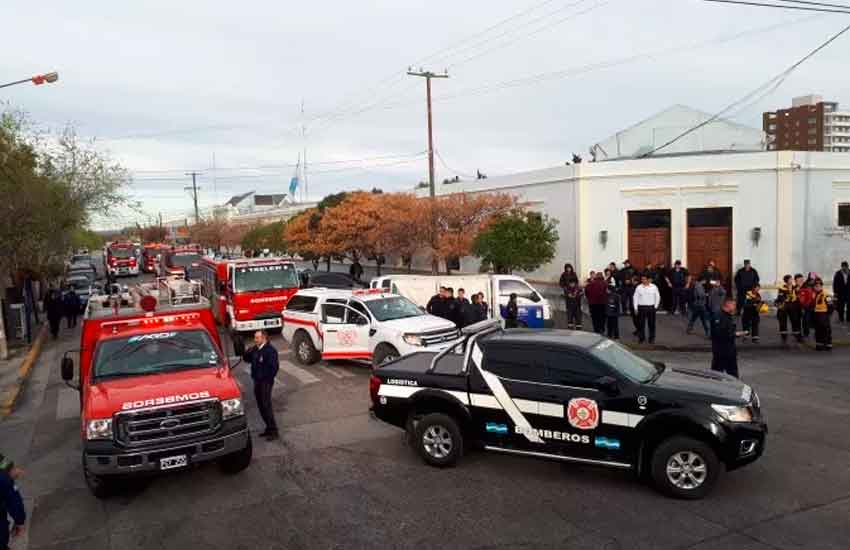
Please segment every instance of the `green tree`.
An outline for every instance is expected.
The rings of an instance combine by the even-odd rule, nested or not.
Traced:
[[[533,271],[554,258],[558,239],[557,222],[544,214],[514,210],[495,221],[477,237],[473,245],[473,254],[480,258],[484,264],[492,266],[497,273],[511,274],[515,269],[527,272]]]
[[[243,250],[260,250],[267,249],[274,253],[285,253],[288,249],[284,236],[286,222],[281,221],[265,225],[255,227],[248,231],[242,239],[241,246]]]

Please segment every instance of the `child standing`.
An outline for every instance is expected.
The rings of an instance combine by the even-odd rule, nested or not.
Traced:
[[[581,304],[583,292],[579,286],[577,280],[570,280],[565,291],[565,296],[567,319],[567,328],[573,330],[582,330],[582,315]]]
[[[612,291],[609,291],[606,302],[606,319],[607,337],[611,339],[617,340],[620,338],[619,329],[619,321],[621,302],[619,294]]]
[[[831,330],[832,298],[823,288],[823,281],[817,278],[814,283],[814,298],[812,316],[815,331],[816,351],[831,351],[833,347]]]
[[[744,341],[749,336],[753,343],[759,343],[760,337],[759,338],[760,310],[762,302],[759,285],[755,285],[752,289],[746,292],[743,307],[742,326],[744,333]]]

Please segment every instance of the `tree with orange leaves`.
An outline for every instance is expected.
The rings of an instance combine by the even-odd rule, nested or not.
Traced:
[[[413,257],[418,253],[430,251],[430,209],[427,203],[427,199],[419,199],[414,194],[404,193],[384,193],[376,197],[379,207],[377,211],[378,222],[369,238],[374,242],[374,248],[382,251],[386,255],[391,255],[400,257],[407,268],[411,271]],[[378,271],[380,276],[380,264]]]
[[[289,250],[297,253],[306,259],[318,258],[324,254],[324,250],[318,224],[315,220],[318,214],[318,209],[307,209],[289,220],[284,230],[284,239],[288,244]]]
[[[480,194],[458,193],[438,197],[432,201],[435,232],[435,255],[446,263],[447,269],[451,258],[458,258],[470,255],[476,238],[496,217],[509,211],[517,205],[515,198],[507,194],[480,193]]]

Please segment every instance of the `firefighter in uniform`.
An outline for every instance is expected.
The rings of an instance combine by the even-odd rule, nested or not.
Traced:
[[[739,374],[737,362],[737,352],[736,337],[745,334],[736,330],[736,321],[734,315],[736,311],[735,301],[727,298],[723,303],[718,317],[712,320],[712,357],[711,370],[724,372],[737,378]]]
[[[786,344],[788,337],[788,328],[789,314],[793,304],[796,300],[796,294],[792,280],[792,276],[789,274],[783,277],[783,284],[778,290],[778,294],[774,304],[777,309],[777,318],[779,326],[779,334],[783,343]],[[794,324],[792,321],[792,331]]]
[[[813,321],[815,332],[816,350],[821,351],[831,351],[833,346],[832,343],[831,324],[832,304],[832,297],[823,289],[823,281],[820,279],[816,279],[814,286],[815,295],[813,309]]]
[[[794,276],[794,283],[791,287],[792,291],[789,301],[786,305],[789,321],[791,325],[792,334],[799,343],[803,342],[802,329],[802,324],[803,308],[800,299],[800,291],[804,282],[804,277],[801,273]]]
[[[759,333],[760,319],[760,308],[762,303],[762,299],[760,293],[760,287],[757,283],[754,287],[745,292],[745,299],[743,307],[742,326],[744,333],[744,340],[749,337],[754,344],[760,341]]]

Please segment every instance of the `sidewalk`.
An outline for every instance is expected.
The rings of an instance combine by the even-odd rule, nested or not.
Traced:
[[[31,345],[32,346],[10,349],[10,355],[8,360],[0,360],[0,420],[6,418],[12,411],[32,370],[33,366],[37,361],[48,335],[47,323],[34,326],[35,336]]]
[[[687,321],[686,317],[660,312],[657,316],[657,331],[655,345],[639,344],[633,335],[634,327],[631,318],[626,316],[620,317],[620,341],[631,348],[643,350],[695,352],[711,351],[711,342],[705,335],[698,321],[692,335],[686,334]],[[775,349],[798,349],[803,350],[814,349],[814,332],[802,344],[798,344],[790,334],[788,345],[784,346],[779,335],[775,309],[769,313],[761,316],[760,329],[760,342],[756,344],[739,340],[738,350],[744,352]],[[565,308],[562,291],[556,284],[532,282],[532,284],[550,303],[556,328],[566,328]],[[837,317],[833,315],[833,342],[836,348],[850,347],[850,324],[841,325],[837,321]],[[347,273],[351,263],[331,262],[331,271]],[[376,275],[375,266],[364,265],[363,279],[367,281]],[[592,330],[591,320],[585,302],[583,325],[586,330]],[[406,273],[405,270],[384,267],[382,273]],[[313,268],[309,262],[302,262],[301,267]],[[325,271],[324,261],[319,267],[320,273]],[[740,317],[738,324],[740,330]]]

